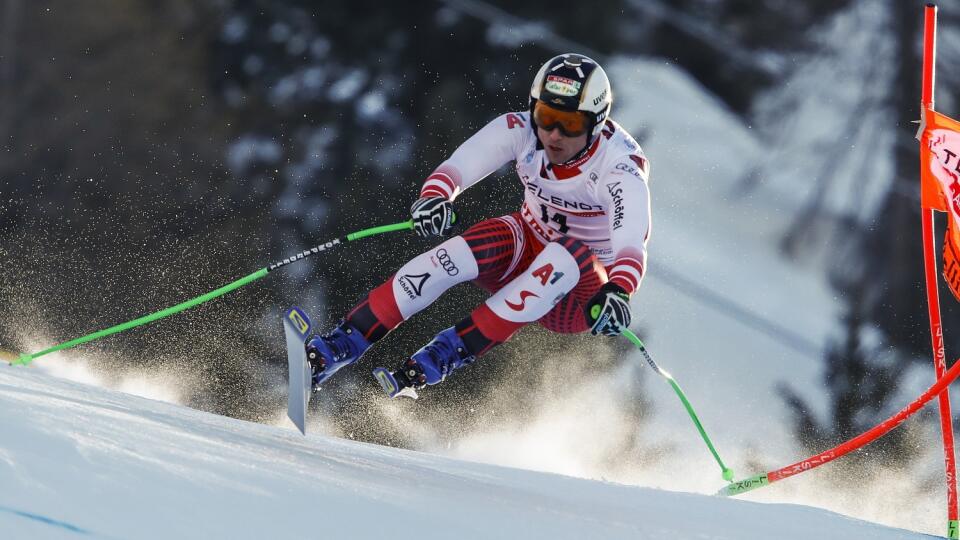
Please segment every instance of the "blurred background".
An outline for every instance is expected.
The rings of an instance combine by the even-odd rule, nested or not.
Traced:
[[[614,92],[612,116],[640,141],[652,163],[653,226],[648,275],[633,303],[636,329],[656,359],[682,383],[726,460],[744,477],[794,462],[860,433],[899,409],[933,382],[921,256],[917,140],[923,3],[892,0],[623,0],[551,3],[451,0],[406,3],[209,0],[55,2],[0,0],[0,350],[32,352],[196,297],[296,252],[362,228],[404,220],[424,178],[467,137],[502,112],[526,109],[531,78],[542,63],[559,52],[584,52],[606,67]],[[484,299],[479,290],[464,284],[380,342],[356,368],[342,371],[311,403],[312,431],[479,460],[670,489],[714,492],[720,475],[668,386],[648,371],[626,341],[552,335],[534,326],[413,403],[385,401],[368,371],[376,365],[393,366]],[[36,361],[37,369],[251,421],[284,424],[286,371],[280,315],[285,306],[299,304],[325,329],[406,260],[432,245],[406,233],[361,241],[300,263],[190,312]],[[941,532],[944,517],[942,458],[935,409],[929,408],[883,440],[839,463],[752,496],[759,500],[802,502],[916,530]],[[467,225],[516,210],[523,192],[508,166],[459,197],[457,207]],[[958,116],[955,62],[960,62],[960,1],[941,1],[936,109]],[[960,312],[946,288],[942,292],[948,360],[958,351]],[[907,508],[900,503],[905,493],[919,502]]]

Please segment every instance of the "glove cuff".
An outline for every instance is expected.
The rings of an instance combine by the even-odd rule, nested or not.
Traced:
[[[629,301],[631,296],[624,288],[620,286],[615,283],[609,281],[600,288],[599,292],[606,293],[614,293]]]

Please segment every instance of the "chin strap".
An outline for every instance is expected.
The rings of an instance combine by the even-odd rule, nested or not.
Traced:
[[[589,150],[592,146],[598,136],[594,135],[589,137],[586,143],[582,149],[568,160],[558,166],[567,166],[572,163],[582,158]]]

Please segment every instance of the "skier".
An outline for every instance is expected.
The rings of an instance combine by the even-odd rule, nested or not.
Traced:
[[[328,334],[311,337],[305,344],[315,389],[341,368],[357,361],[369,347],[455,285],[470,280],[493,295],[455,326],[445,329],[393,372],[378,367],[374,373],[388,395],[417,398],[416,390],[442,381],[454,370],[468,364],[511,337],[520,327],[535,321],[553,332],[617,335],[631,323],[630,297],[638,289],[646,266],[646,243],[650,232],[649,163],[636,141],[609,117],[613,97],[606,73],[594,60],[572,52],[552,58],[537,73],[530,91],[529,111],[502,114],[468,139],[427,178],[411,211],[415,232],[423,237],[448,236],[456,219],[453,202],[459,194],[508,162],[513,160],[525,194],[521,211],[478,223],[406,263],[389,280],[373,290]]]

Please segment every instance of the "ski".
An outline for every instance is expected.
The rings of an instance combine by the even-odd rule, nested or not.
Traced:
[[[304,436],[307,406],[311,395],[311,381],[312,371],[306,357],[304,344],[311,331],[311,322],[307,315],[299,308],[294,306],[288,309],[284,315],[283,322],[286,343],[289,375],[288,400],[288,416]]]
[[[415,400],[419,398],[415,388],[408,386],[402,386],[391,372],[385,368],[378,367],[373,370],[373,374],[380,386],[391,398],[400,397],[407,397]]]

